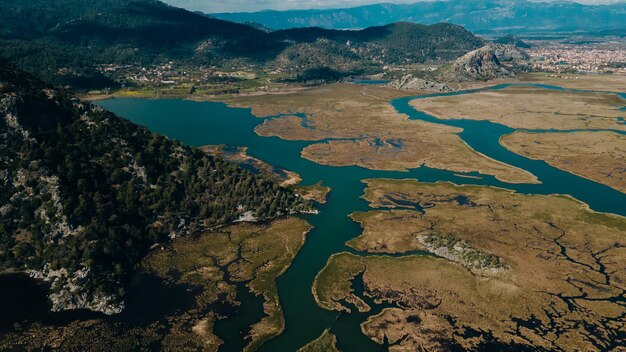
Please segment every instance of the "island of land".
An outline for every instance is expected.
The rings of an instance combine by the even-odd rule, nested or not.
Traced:
[[[586,205],[568,196],[552,195],[525,195],[504,189],[482,186],[460,186],[447,182],[423,183],[412,180],[376,180],[368,180],[364,198],[377,210],[352,215],[364,228],[363,234],[347,243],[354,249],[375,254],[366,256],[349,253],[334,254],[316,278],[313,289],[318,304],[326,309],[342,311],[369,311],[372,307],[364,300],[365,296],[389,306],[379,314],[371,317],[361,326],[363,333],[378,343],[389,342],[393,351],[503,348],[585,350],[602,351],[624,345],[626,306],[625,300],[626,218],[610,214],[593,212]],[[364,297],[355,291],[355,280],[363,280]],[[385,254],[407,254],[400,257]]]
[[[626,131],[626,125],[622,124],[619,119],[625,115],[621,108],[626,105],[626,101],[615,94],[562,91],[532,86],[513,86],[498,90],[482,91],[476,93],[450,96],[445,96],[417,99],[410,103],[413,107],[441,119],[457,119],[486,120],[517,129],[540,130],[572,130],[583,129],[606,130],[617,130]]]
[[[543,160],[555,167],[611,187],[626,194],[626,134],[611,132],[590,131],[588,132],[541,133],[516,132],[501,138],[501,144],[508,149],[531,159]]]
[[[441,119],[455,119],[486,120],[519,130],[501,138],[501,144],[511,151],[532,159],[545,161],[555,167],[608,186],[622,192],[626,192],[626,181],[624,177],[626,166],[626,128],[624,107],[626,102],[622,95],[610,91],[620,92],[626,85],[626,75],[589,75],[565,76],[541,74],[523,74],[517,83],[534,83],[564,86],[581,91],[556,90],[538,86],[511,86],[503,89],[483,91],[468,94],[415,99],[410,103],[413,107]]]
[[[323,332],[323,334],[316,339],[312,341],[298,350],[298,352],[338,352],[340,351],[337,346],[337,338],[328,329]]]
[[[356,165],[371,169],[404,171],[422,166],[459,172],[477,172],[492,175],[503,181],[513,183],[538,183],[537,178],[528,172],[497,161],[480,154],[468,146],[458,135],[462,130],[458,128],[415,120],[408,120],[407,116],[397,112],[388,101],[414,93],[384,87],[347,84],[334,84],[320,87],[281,94],[251,95],[219,98],[232,106],[251,107],[254,116],[267,118],[255,131],[261,136],[275,136],[289,140],[321,141],[308,146],[302,152],[302,157],[321,164],[335,166]]]

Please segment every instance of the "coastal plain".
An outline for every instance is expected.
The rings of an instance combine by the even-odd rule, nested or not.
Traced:
[[[365,198],[375,210],[352,214],[353,219],[361,224],[364,233],[346,243],[359,252],[334,254],[316,279],[312,290],[320,306],[329,310],[348,311],[355,309],[364,312],[371,309],[365,298],[388,307],[361,325],[362,332],[378,343],[389,342],[391,351],[501,348],[582,350],[597,351],[608,350],[624,344],[626,305],[625,301],[626,218],[610,214],[592,212],[585,204],[566,196],[552,195],[523,195],[508,190],[482,186],[459,186],[448,182],[424,183],[412,180],[375,180],[366,180]],[[360,275],[363,282],[363,297],[354,288]],[[406,254],[399,258],[388,254]]]

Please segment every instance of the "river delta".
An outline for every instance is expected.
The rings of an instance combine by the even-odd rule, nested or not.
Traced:
[[[559,87],[547,77],[532,77],[533,82],[511,82],[450,93],[422,95],[372,85],[338,84],[282,94],[220,98],[223,102],[170,99],[110,99],[98,104],[149,129],[213,153],[226,153],[221,145],[230,147],[230,159],[273,174],[280,180],[316,201],[319,214],[293,216],[261,224],[236,224],[209,234],[174,240],[170,246],[155,249],[141,264],[147,276],[163,280],[187,302],[156,314],[154,323],[136,324],[129,318],[116,321],[100,316],[56,322],[56,327],[19,325],[37,339],[56,335],[58,346],[70,346],[72,333],[89,335],[106,325],[106,335],[122,343],[143,331],[143,342],[137,349],[158,345],[173,350],[193,345],[220,351],[281,351],[338,349],[344,351],[369,351],[450,350],[494,347],[513,348],[606,350],[625,344],[626,290],[626,198],[624,180],[623,91],[585,92],[598,89],[597,77],[575,81],[575,86]],[[460,112],[459,100],[481,98],[480,111]],[[590,148],[591,133],[598,133],[603,144]],[[521,111],[529,98],[537,100],[532,110]],[[418,109],[434,102],[444,107],[427,107],[433,116]],[[490,114],[490,108],[508,112],[500,117]],[[574,101],[590,111],[583,117]],[[620,87],[611,76],[609,88]]]

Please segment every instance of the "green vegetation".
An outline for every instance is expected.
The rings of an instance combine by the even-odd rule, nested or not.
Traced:
[[[318,274],[315,279],[312,289],[316,302],[323,308],[330,310],[344,311],[350,314],[351,308],[347,307],[343,302],[353,304],[361,312],[368,312],[371,308],[368,304],[358,297],[353,294],[353,290],[352,282],[358,274],[362,273],[365,269],[360,257],[350,253],[345,252],[332,255],[329,259],[327,264]]]
[[[68,93],[50,89],[31,77],[7,67],[0,67],[0,129],[2,144],[0,157],[0,268],[26,268],[41,272],[41,276],[54,280],[55,308],[82,307],[112,312],[121,309],[119,304],[129,272],[153,244],[164,242],[173,237],[232,222],[240,218],[266,219],[301,211],[311,211],[310,204],[266,177],[249,172],[233,164],[150,132],[100,108],[81,102]],[[93,302],[76,303],[74,297],[86,292],[92,300],[105,301],[104,305]],[[70,286],[78,286],[78,290],[70,290]]]
[[[299,349],[298,352],[337,352],[341,351],[337,347],[337,338],[328,329],[323,332],[321,336]]]
[[[357,31],[324,30],[319,28],[304,28],[271,32],[250,26],[221,20],[169,6],[157,0],[95,0],[87,3],[81,0],[0,0],[0,59],[5,59],[53,83],[81,89],[115,87],[119,78],[102,68],[106,65],[115,65],[117,69],[132,69],[128,76],[143,76],[144,68],[172,62],[188,71],[203,68],[271,72],[280,80],[310,83],[333,81],[349,75],[381,72],[382,65],[448,61],[482,45],[483,41],[461,27],[448,24],[425,26],[408,23],[399,23]],[[160,84],[162,76],[154,76]]]
[[[144,66],[172,60],[197,65],[221,65],[230,60],[239,61],[238,66],[251,63],[250,56],[259,59],[275,56],[285,45],[269,37],[263,32],[248,26],[215,19],[172,7],[155,0],[99,0],[87,2],[76,0],[60,0],[56,1],[36,0],[26,2],[18,0],[1,0],[0,5],[3,9],[0,19],[0,57],[8,60],[52,83],[62,85],[85,81],[79,88],[111,86],[109,81],[92,79],[101,76],[94,65],[112,64]]]
[[[196,298],[196,308],[189,313],[194,317],[185,323],[194,325],[206,318],[213,319],[215,314],[211,307],[220,304],[236,305],[236,283],[244,283],[254,294],[263,296],[266,316],[252,326],[248,336],[249,342],[246,351],[254,351],[266,341],[284,330],[284,319],[276,285],[276,278],[286,270],[301,247],[304,243],[305,235],[312,227],[305,221],[294,217],[275,221],[267,225],[249,224],[239,224],[204,233],[196,238],[189,237],[178,239],[166,250],[154,252],[144,260],[143,267],[172,283],[190,285],[201,288],[200,293]],[[204,337],[214,347],[216,339],[211,333]],[[199,339],[204,336],[194,336]]]
[[[305,234],[311,227],[306,221],[293,217],[285,217],[273,221],[261,223],[240,223],[205,231],[195,236],[185,236],[153,249],[139,264],[138,281],[147,279],[164,281],[156,293],[138,292],[142,299],[157,295],[165,306],[175,303],[180,309],[167,310],[158,316],[152,315],[148,323],[133,321],[132,317],[142,318],[143,314],[152,314],[151,310],[160,311],[161,307],[150,307],[140,316],[131,308],[125,317],[111,319],[93,315],[87,319],[77,319],[57,324],[19,324],[16,328],[0,332],[0,350],[47,350],[100,351],[197,351],[216,352],[223,342],[214,331],[214,326],[221,320],[234,315],[241,302],[236,301],[239,290],[249,290],[258,295],[263,295],[265,316],[251,326],[246,332],[247,351],[254,350],[267,339],[282,331],[284,322],[276,288],[276,278],[289,266],[305,240]]]
[[[296,186],[294,189],[296,193],[301,195],[304,199],[308,200],[315,201],[322,204],[326,203],[328,194],[333,190],[329,186],[324,186],[322,181],[321,181],[313,185],[307,186]]]

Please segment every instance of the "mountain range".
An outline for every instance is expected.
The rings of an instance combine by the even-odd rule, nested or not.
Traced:
[[[619,3],[608,5],[586,5],[569,1],[539,2],[524,0],[443,0],[417,2],[413,4],[393,4],[387,3],[340,9],[269,11],[246,13],[217,13],[210,16],[236,22],[253,22],[274,29],[281,29],[312,26],[336,29],[355,29],[401,21],[429,24],[443,22],[461,25],[472,31],[485,33],[490,32],[512,33],[558,31],[593,31],[626,30],[626,3]]]
[[[115,83],[95,69],[99,65],[111,64],[147,66],[171,61],[191,67],[203,66],[233,69],[262,69],[298,75],[304,80],[326,71],[336,75],[367,73],[371,68],[389,64],[407,64],[427,62],[447,62],[483,45],[484,41],[460,26],[445,23],[426,25],[405,22],[381,25],[357,31],[332,30],[317,28],[304,28],[268,31],[261,28],[214,18],[167,5],[157,0],[94,0],[87,2],[80,0],[0,0],[0,58],[18,66],[54,84],[79,88],[94,88],[110,86]]]

